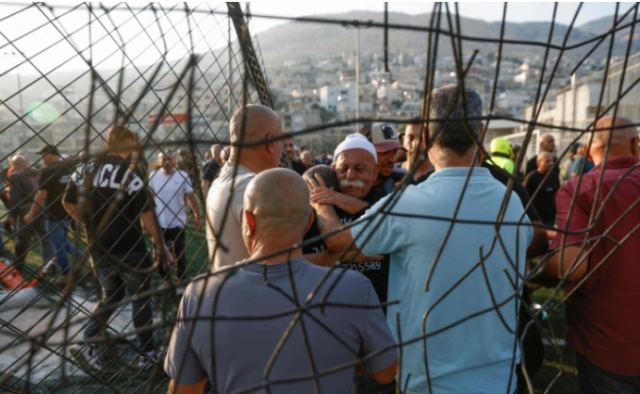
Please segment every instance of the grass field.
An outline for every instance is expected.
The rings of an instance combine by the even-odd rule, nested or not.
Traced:
[[[536,393],[543,393],[560,372],[561,374],[548,392],[554,394],[579,394],[574,354],[568,347],[562,346],[559,353],[553,346],[545,346],[545,359],[542,367],[532,381]],[[110,380],[108,385],[123,392],[137,392],[136,387],[145,382],[153,385],[152,392],[165,392],[166,388],[160,384],[161,375],[151,376],[147,373],[139,375],[122,367],[120,364],[111,366],[110,371],[115,375]],[[188,264],[187,275],[191,278],[207,270],[207,248],[204,229],[194,232],[193,223],[190,223],[187,238],[187,258]],[[62,386],[58,386],[58,382],[48,382],[43,385],[44,392],[51,390],[58,392],[74,392],[80,394],[102,392],[114,392],[102,384],[97,383],[84,377],[72,377]],[[564,339],[564,328],[563,309],[558,312],[549,314],[548,325],[552,328],[556,338]],[[34,248],[27,258],[27,263],[33,268],[37,270],[42,266],[42,261],[39,247],[34,237],[33,244]],[[541,303],[551,295],[551,289],[540,289],[534,295],[535,300]],[[6,240],[12,235],[3,231],[3,236],[6,241],[5,245],[9,250],[13,250],[13,240]],[[84,283],[85,287],[97,289],[97,284],[94,279],[88,277]],[[154,274],[152,286],[157,286],[161,280],[158,275]],[[125,348],[124,361],[133,358],[133,352],[127,353]],[[169,311],[173,306],[170,302],[164,309]],[[562,291],[555,299],[560,299],[564,293]],[[550,335],[551,329],[546,330]],[[164,336],[164,331],[159,334]]]

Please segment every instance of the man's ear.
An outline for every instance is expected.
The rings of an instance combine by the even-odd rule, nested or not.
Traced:
[[[310,213],[308,220],[308,222],[305,228],[304,233],[305,234],[307,233],[313,224],[315,218],[315,214],[313,210],[311,210]]]
[[[429,146],[428,145],[429,137],[429,130],[427,126],[423,126],[422,129],[422,140],[425,147]]]
[[[380,165],[378,164],[377,163],[374,167],[374,180],[378,179],[378,178],[380,171]]]
[[[631,152],[634,157],[638,157],[639,149],[639,140],[638,138],[634,138],[630,143],[631,144],[630,149],[631,147]]]
[[[275,146],[274,144],[278,143],[282,144],[282,141],[280,140],[276,140],[278,141],[270,141],[266,143],[265,142],[265,147],[268,153],[272,153],[275,152]],[[269,133],[265,135],[265,139],[267,140],[272,138],[274,135],[270,133]]]
[[[253,213],[249,211],[245,210],[244,213],[246,223],[246,227],[248,231],[248,235],[249,237],[253,237],[255,233],[255,229],[256,225],[255,221],[255,217]]]

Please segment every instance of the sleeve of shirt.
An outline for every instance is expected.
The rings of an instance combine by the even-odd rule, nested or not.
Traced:
[[[213,182],[215,175],[215,171],[214,167],[211,163],[207,163],[203,168],[203,175],[202,180],[206,181],[210,183]]]
[[[130,208],[135,212],[146,212],[147,210],[155,208],[155,203],[149,192],[148,186],[144,184],[144,183],[138,174],[133,174],[130,183],[135,182],[139,182],[144,185],[140,189],[132,193],[130,199],[131,197]]]
[[[51,171],[50,172],[48,168],[43,168],[41,171],[41,175],[38,184],[38,190],[44,190],[48,191],[49,190],[53,175]]]
[[[172,333],[164,365],[165,371],[169,377],[178,383],[188,385],[197,383],[206,378],[206,374],[199,362],[197,355],[187,341],[192,325],[191,321],[185,321],[185,317],[189,317],[189,302],[190,298],[187,291],[180,305],[176,318],[176,323]]]
[[[235,219],[238,223],[242,224],[243,218],[243,202],[244,196],[246,189],[253,177],[248,177],[241,180],[235,185],[233,199],[230,208],[232,214]]]
[[[395,342],[384,315],[382,309],[378,307],[366,309],[362,347],[360,356],[364,357],[375,352],[382,351],[382,352],[361,363],[367,372],[378,372],[390,366],[397,357],[397,351],[395,347],[391,347]],[[368,288],[369,297],[368,302],[369,306],[379,305],[380,302],[371,284],[367,282],[365,284]],[[387,348],[387,350],[381,350]]]
[[[191,179],[188,177],[187,176],[183,185],[184,189],[184,194],[189,194],[194,192],[194,191]]]
[[[515,164],[511,161],[507,161],[505,167],[505,171],[506,171],[511,174],[513,174],[515,171]]]
[[[72,175],[69,180],[63,197],[63,201],[69,203],[74,204],[78,204],[78,186],[82,184],[85,171],[85,167],[80,165]]]
[[[561,247],[563,231],[566,227],[568,231],[573,232],[586,229],[589,225],[589,212],[585,211],[580,203],[579,196],[576,200],[576,203],[571,208],[571,202],[574,190],[573,183],[569,182],[561,187],[556,196],[557,226],[558,231],[550,246],[551,250]],[[571,243],[584,240],[587,234],[585,231],[577,234],[566,234],[565,240],[565,244]],[[567,225],[567,218],[570,212],[572,217]]]
[[[351,234],[357,247],[367,256],[373,256],[381,254],[388,254],[394,252],[398,247],[396,240],[403,237],[399,234],[403,227],[396,228],[395,223],[395,216],[378,214],[374,215],[387,200],[387,198],[383,198],[369,209],[362,218],[373,218],[369,220],[365,220],[351,227]]]

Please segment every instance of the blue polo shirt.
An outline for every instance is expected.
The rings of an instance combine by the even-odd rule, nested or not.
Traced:
[[[514,368],[521,358],[516,342],[518,302],[511,281],[520,285],[515,269],[522,275],[525,271],[525,253],[534,233],[518,196],[512,192],[502,221],[522,224],[501,226],[499,231],[504,248],[494,240],[496,232],[493,224],[498,218],[507,187],[492,177],[486,168],[474,167],[457,215],[458,220],[486,222],[482,223],[459,222],[455,224],[431,277],[429,290],[425,291],[426,279],[448,230],[470,168],[448,168],[437,171],[420,185],[408,187],[395,203],[383,209],[388,215],[379,214],[354,226],[351,231],[358,247],[369,256],[389,253],[391,257],[388,296],[388,301],[399,300],[399,304],[388,306],[387,321],[397,340],[403,340],[401,381],[403,385],[410,374],[407,394],[428,393],[427,373],[434,393],[442,394],[465,393],[501,394],[514,392],[516,380]],[[380,211],[391,197],[386,197],[369,209],[364,217],[370,217]],[[485,257],[486,281],[479,259],[481,247]],[[487,279],[502,318],[496,311],[487,284]],[[400,317],[401,337],[397,331],[396,315]],[[397,215],[421,215],[421,218]]]

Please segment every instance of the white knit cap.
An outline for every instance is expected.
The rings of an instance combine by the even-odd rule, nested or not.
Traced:
[[[336,158],[343,152],[348,150],[361,149],[366,151],[370,153],[373,157],[376,164],[377,164],[377,156],[375,147],[364,135],[360,134],[351,134],[346,137],[344,141],[339,144],[335,149],[333,157]]]

